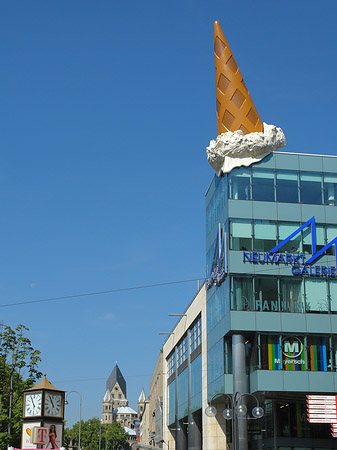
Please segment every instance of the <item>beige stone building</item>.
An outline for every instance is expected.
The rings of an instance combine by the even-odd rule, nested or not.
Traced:
[[[226,449],[225,418],[210,418],[205,415],[205,410],[208,405],[207,400],[207,343],[206,292],[204,284],[180,318],[165,342],[163,348],[163,431],[162,444],[163,448],[173,450],[177,447],[184,448],[202,448],[206,450],[221,450]]]
[[[163,395],[163,354],[161,350],[159,354],[153,374],[150,382],[149,391],[149,396],[145,404],[144,412],[141,419],[140,428],[140,441],[142,444],[160,447],[162,444],[163,435],[162,431],[163,419],[162,409]]]

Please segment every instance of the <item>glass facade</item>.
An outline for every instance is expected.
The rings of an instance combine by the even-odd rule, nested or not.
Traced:
[[[268,252],[284,240],[304,223],[284,221],[243,219],[230,219],[230,230],[229,249],[237,251],[249,251]],[[312,254],[312,240],[311,227],[309,226],[297,234],[282,247],[282,252]],[[325,224],[315,223],[316,251],[320,250],[337,236],[337,228],[336,224]],[[331,246],[327,251],[329,255],[335,255],[335,246]]]
[[[236,168],[221,178],[215,176],[206,195],[206,259],[207,277],[213,264],[217,230],[220,225],[227,234],[226,261],[226,279],[218,286],[207,286],[207,367],[208,399],[226,387],[225,393],[231,393],[232,385],[228,390],[228,382],[232,378],[232,334],[241,334],[245,339],[247,385],[263,404],[265,415],[262,420],[248,420],[249,448],[256,448],[322,448],[333,448],[331,434],[326,424],[308,424],[303,386],[307,386],[308,393],[331,394],[337,381],[337,315],[337,287],[336,266],[337,208],[337,173],[337,158],[276,152],[260,162],[247,167]],[[296,381],[294,385],[273,381],[282,379]],[[314,439],[319,437],[321,441],[316,445]],[[324,254],[316,255],[323,248]],[[272,384],[276,392],[271,392]]]
[[[200,315],[191,325],[175,347],[172,350],[166,361],[168,376],[169,416],[169,424],[173,424],[177,415],[179,420],[187,416],[189,405],[192,412],[200,409],[202,404],[202,361],[201,352],[202,324]],[[190,387],[189,384],[189,373],[190,375]],[[176,399],[178,409],[176,410]]]
[[[236,169],[231,172],[228,176],[229,198],[235,200],[246,200],[289,203],[296,203],[313,204],[335,206],[337,199],[337,184],[336,175],[326,173],[303,171],[266,169],[260,168],[258,164],[251,167]]]
[[[334,335],[296,335],[287,333],[283,334],[272,334],[256,333],[255,335],[247,336],[246,345],[246,369],[248,374],[252,373],[257,370],[271,370],[329,372],[336,372],[337,361],[336,358],[336,340]],[[225,338],[223,350],[224,358],[224,365],[213,365],[216,369],[215,374],[216,378],[223,374],[232,374],[232,361],[231,338]]]
[[[238,276],[234,275],[230,277],[231,291],[231,310],[236,311],[260,311],[302,313],[336,313],[337,307],[336,289],[337,283],[337,279],[330,279],[322,278],[318,279],[308,278],[265,276],[258,275],[250,276]],[[212,294],[215,299],[217,294]]]

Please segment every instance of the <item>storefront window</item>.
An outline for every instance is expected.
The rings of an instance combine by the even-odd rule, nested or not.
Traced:
[[[254,220],[254,243],[253,247],[255,251],[263,252],[270,250],[276,246],[276,223],[272,221],[264,220]]]
[[[275,201],[275,172],[272,170],[264,170],[253,168],[252,174],[253,196],[253,200],[258,201]]]
[[[253,279],[246,277],[232,277],[232,282],[231,309],[238,311],[250,311],[254,310],[253,283]]]
[[[242,251],[252,250],[252,225],[251,221],[247,220],[232,220],[230,223],[230,249],[233,250],[244,250]]]
[[[308,204],[322,204],[322,178],[321,174],[314,173],[308,172],[301,172],[300,175],[300,202]]]
[[[324,202],[326,205],[335,206],[337,205],[337,175],[333,174],[325,174],[324,177]]]
[[[305,287],[306,309],[307,312],[329,312],[329,307],[327,293],[327,284],[325,280],[315,279],[311,279],[309,278],[305,280]]]
[[[282,366],[281,365],[282,361],[281,354],[280,337],[276,335],[260,335],[260,345],[261,367],[262,370],[281,370]]]
[[[232,170],[228,177],[229,181],[229,191],[231,199],[240,200],[251,200],[251,191],[250,182],[251,172],[249,168],[239,168]]]
[[[281,312],[293,312],[300,313],[304,312],[304,296],[303,279],[289,278],[283,278],[283,276],[280,280],[281,300]]]
[[[278,300],[277,277],[257,277],[255,280],[255,307],[257,311],[279,311]]]
[[[329,350],[328,341],[327,337],[317,336],[308,336],[307,340],[308,344],[307,358],[308,362],[308,369],[312,371],[328,371],[328,362],[331,358]]]
[[[294,171],[277,170],[276,174],[277,184],[277,202],[295,203],[299,202],[298,201],[298,173]]]

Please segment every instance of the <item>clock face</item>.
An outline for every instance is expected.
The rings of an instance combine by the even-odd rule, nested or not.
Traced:
[[[41,404],[42,394],[43,393],[40,392],[36,393],[27,393],[25,397],[25,416],[40,416],[41,414]]]
[[[46,392],[45,397],[44,414],[50,416],[57,417],[61,417],[62,409],[62,395],[58,393],[54,393]]]

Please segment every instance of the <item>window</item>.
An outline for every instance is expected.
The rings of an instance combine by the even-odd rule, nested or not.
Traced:
[[[261,369],[266,370],[281,370],[281,349],[280,342],[281,340],[279,336],[273,335],[260,335],[260,347],[261,365]]]
[[[308,336],[307,340],[308,346],[307,351],[308,369],[312,371],[328,371],[328,359],[331,361],[330,350],[327,337],[321,336]]]
[[[281,312],[294,312],[299,313],[304,312],[304,294],[303,279],[289,278],[283,278],[283,276],[280,280],[280,288]]]
[[[327,225],[326,228],[327,240],[327,244],[336,238],[337,234],[337,226],[335,225]],[[335,255],[336,253],[336,245],[332,245],[332,246],[328,248],[326,253],[329,255]]]
[[[253,247],[255,251],[263,252],[265,251],[269,251],[276,246],[276,223],[272,221],[254,220],[254,243]]]
[[[300,186],[301,202],[308,204],[322,204],[322,178],[321,174],[306,172],[302,172],[300,175]]]
[[[253,282],[252,278],[240,277],[234,277],[233,276],[231,286],[232,284],[231,307],[232,310],[241,311],[245,311],[254,310],[253,286]]]
[[[193,352],[201,343],[201,320],[200,318],[192,328],[190,332],[190,337],[191,341],[190,344],[191,348],[191,352]]]
[[[298,201],[298,172],[293,171],[276,170],[277,190],[277,202],[295,203],[299,202]]]
[[[213,291],[211,296],[209,296],[207,303],[207,327],[210,331],[218,322],[222,320],[225,315],[225,302],[224,283],[221,286]]]
[[[273,277],[257,277],[255,280],[255,306],[257,311],[279,311],[278,302],[278,298],[277,279]]]
[[[280,252],[302,253],[301,232],[300,232],[280,248]],[[300,227],[299,223],[293,222],[279,222],[278,229],[279,239],[279,243],[285,239],[291,234],[298,228]]]
[[[252,250],[252,225],[251,221],[247,220],[234,220],[230,222],[230,250]]]
[[[325,174],[324,177],[324,202],[326,205],[335,206],[337,205],[337,175],[331,174]]]
[[[178,362],[178,367],[186,360],[187,356],[187,337],[185,337],[178,346],[177,348],[178,356],[177,354]]]
[[[330,298],[331,312],[337,312],[337,280],[330,280],[329,283]]]
[[[252,179],[253,191],[253,200],[260,201],[274,201],[275,199],[274,187],[275,179],[275,174],[273,170],[264,170],[253,168],[252,175],[253,175]]]
[[[327,293],[327,286],[326,282],[319,279],[308,278],[305,281],[306,312],[329,312],[329,309]]]
[[[250,176],[250,169],[244,168],[238,168],[231,171],[229,175],[229,198],[237,200],[251,200]]]
[[[175,371],[175,365],[176,367],[175,360],[176,356],[174,351],[174,353],[172,353],[168,360],[168,368],[169,376],[171,376]]]

